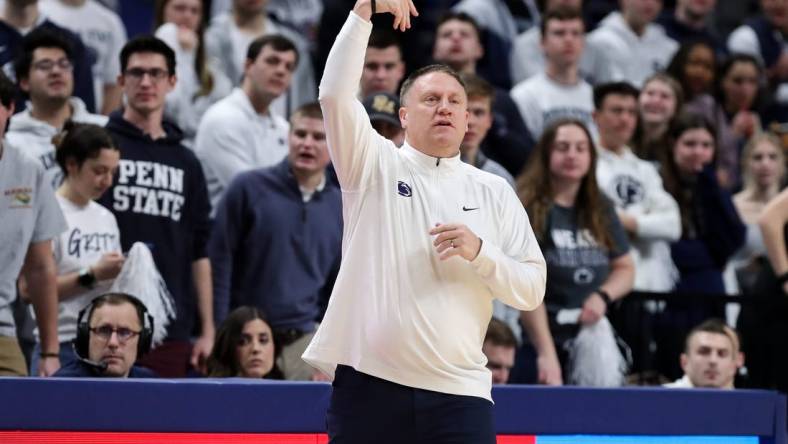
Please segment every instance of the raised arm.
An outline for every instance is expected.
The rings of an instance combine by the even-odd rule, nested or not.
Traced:
[[[374,132],[366,112],[356,96],[363,69],[365,53],[372,26],[370,19],[373,13],[371,0],[358,0],[339,34],[329,54],[319,89],[319,98],[325,119],[326,135],[329,151],[341,185],[344,190],[356,190],[364,186],[366,175],[374,166],[377,158],[374,152],[373,141],[385,140]],[[417,15],[415,8],[410,0],[375,0],[376,13],[392,13],[395,17],[395,27],[404,30],[410,27],[410,14]]]

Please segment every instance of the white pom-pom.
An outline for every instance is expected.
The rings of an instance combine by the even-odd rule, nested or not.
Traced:
[[[116,278],[110,290],[112,292],[126,293],[136,297],[143,303],[154,320],[153,346],[157,345],[163,341],[167,333],[167,327],[172,319],[176,317],[174,302],[163,279],[157,269],[149,249],[146,245],[136,241],[133,245],[119,274]]]
[[[625,383],[628,366],[618,347],[613,329],[607,318],[603,317],[596,324],[582,326],[578,334],[569,347],[569,382],[574,385],[598,387],[620,387]]]

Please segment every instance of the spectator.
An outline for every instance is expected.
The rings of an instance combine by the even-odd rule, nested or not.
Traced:
[[[718,0],[677,0],[675,8],[671,13],[663,13],[656,22],[662,26],[667,36],[674,40],[679,45],[696,41],[703,41],[712,46],[719,57],[724,56],[727,51],[723,40],[711,28],[712,17]]]
[[[184,133],[183,145],[193,148],[199,123],[203,115],[209,107],[229,94],[234,84],[225,76],[224,72],[218,64],[218,60],[205,54],[203,7],[201,0],[157,0],[155,12],[155,35],[167,43],[176,54],[176,73],[178,80],[174,90],[166,96],[165,117],[176,123]]]
[[[749,225],[757,225],[757,221],[766,205],[774,199],[779,192],[786,174],[785,153],[779,139],[768,133],[760,133],[751,138],[744,147],[741,160],[744,188],[734,196],[733,200],[738,212],[745,223]],[[757,242],[762,245],[762,241]]]
[[[638,104],[639,113],[637,126],[631,142],[634,153],[639,157],[658,165],[668,156],[669,146],[667,139],[668,129],[675,116],[683,106],[683,92],[680,84],[668,74],[656,73],[646,79],[639,95]]]
[[[598,157],[596,176],[600,189],[614,204],[618,217],[632,244],[632,255],[635,266],[635,276],[634,289],[640,291],[666,293],[672,290],[679,275],[671,259],[669,243],[679,239],[681,232],[681,222],[677,203],[663,188],[661,177],[654,165],[635,156],[627,145],[636,127],[638,90],[625,81],[596,86],[594,93],[595,110],[594,118],[599,130]]]
[[[461,77],[465,83],[468,100],[468,128],[460,145],[460,154],[463,161],[480,169],[502,177],[514,188],[514,179],[500,164],[487,158],[479,148],[492,126],[493,116],[492,110],[495,97],[495,90],[490,84],[480,77],[472,73],[462,73]]]
[[[749,375],[749,381],[753,387],[778,390],[784,394],[788,392],[788,359],[785,352],[788,345],[788,262],[786,229],[788,220],[788,189],[784,189],[765,206],[758,218],[758,224],[761,230],[768,257],[768,262],[758,275],[753,286],[752,296],[756,298],[751,305],[742,307],[739,324],[743,337],[743,349],[747,355]]]
[[[634,269],[626,233],[615,213],[614,208],[598,188],[595,174],[598,155],[589,132],[580,120],[559,120],[547,127],[538,144],[533,159],[526,170],[517,180],[518,193],[528,212],[547,263],[548,275],[545,303],[532,312],[522,312],[523,326],[537,354],[538,383],[560,386],[563,381],[562,368],[567,369],[568,355],[564,345],[576,336],[581,325],[594,325],[604,318],[609,304],[627,295],[633,286]]]
[[[218,60],[219,66],[223,67],[225,76],[235,85],[243,84],[248,67],[248,49],[253,41],[263,36],[271,34],[279,34],[284,36],[294,44],[301,59],[293,75],[292,85],[270,106],[277,115],[287,117],[300,105],[316,100],[316,94],[314,73],[309,55],[309,45],[299,33],[267,15],[267,0],[233,0],[233,6],[231,11],[213,18],[205,36],[207,55]]]
[[[678,117],[669,131],[669,135],[672,145],[670,158],[662,165],[661,172],[666,189],[678,203],[681,215],[682,238],[671,245],[671,253],[680,275],[676,291],[717,295],[725,292],[722,277],[722,270],[730,257],[743,243],[745,230],[737,214],[730,195],[720,188],[711,168],[716,146],[714,127],[701,115],[686,113]]]
[[[133,296],[122,293],[106,293],[96,298],[86,307],[80,311],[77,317],[77,331],[73,349],[76,358],[61,368],[54,376],[61,377],[103,377],[126,378],[156,378],[155,373],[148,369],[135,366],[134,363],[148,352],[151,346],[153,331],[153,320],[143,303]]]
[[[304,105],[292,115],[289,135],[289,155],[274,166],[241,174],[232,183],[217,209],[209,250],[213,268],[216,319],[221,319],[230,310],[242,305],[254,306],[269,314],[274,336],[280,348],[278,366],[286,379],[310,380],[313,371],[300,357],[314,335],[317,320],[330,294],[340,259],[342,236],[342,198],[339,189],[327,182],[326,169],[329,162],[322,114],[318,103]]]
[[[242,86],[234,88],[232,93],[209,108],[200,122],[195,143],[195,151],[205,170],[212,205],[215,210],[227,186],[238,173],[251,169],[269,166],[279,162],[287,152],[288,122],[271,108],[272,102],[283,95],[291,83],[293,74],[299,61],[299,53],[291,41],[282,36],[274,34],[261,37],[249,45]]]
[[[107,128],[121,152],[119,171],[110,190],[98,201],[113,212],[117,218],[123,251],[128,251],[133,243],[142,242],[147,245],[175,303],[177,318],[169,325],[167,339],[146,357],[145,365],[163,377],[184,377],[191,365],[196,368],[209,353],[214,337],[212,291],[210,263],[205,250],[209,234],[209,218],[210,207],[202,168],[193,153],[180,144],[181,134],[178,128],[163,120],[165,97],[175,86],[175,55],[166,43],[149,35],[129,40],[121,52],[121,74],[119,81],[126,97],[127,107],[111,114]],[[196,318],[200,321],[199,337],[193,347],[190,340]]]
[[[515,39],[510,58],[512,83],[516,84],[544,71],[545,61],[541,44],[541,30],[539,26],[533,26]],[[578,68],[581,77],[591,85],[611,81],[614,74],[611,70],[612,66],[609,59],[609,55],[599,50],[592,44],[586,41],[583,49]],[[582,10],[582,0],[545,0],[544,12],[556,9],[569,9]]]
[[[232,377],[278,379],[282,379],[282,375],[276,365],[276,358],[279,354],[279,349],[276,344],[275,337],[265,315],[257,308],[249,306],[242,306],[233,310],[221,324],[217,330],[216,339],[211,355],[208,360],[208,377]]]
[[[745,228],[741,222],[729,194],[720,187],[716,179],[712,163],[715,150],[715,128],[702,116],[690,113],[685,113],[677,117],[670,129],[668,137],[671,142],[670,154],[660,168],[665,188],[678,203],[681,215],[682,237],[671,245],[671,255],[680,275],[675,289],[677,293],[695,297],[676,299],[668,302],[658,322],[657,341],[657,368],[670,379],[678,377],[680,372],[676,358],[683,349],[683,342],[690,327],[709,317],[723,317],[723,305],[714,296],[725,294],[722,272],[729,259],[744,242]]]
[[[766,248],[758,224],[758,220],[765,206],[778,195],[786,171],[785,156],[781,143],[775,136],[767,133],[760,133],[749,140],[744,148],[741,160],[744,188],[732,198],[739,215],[746,226],[746,240],[742,247],[729,262],[724,275],[727,292],[733,294],[753,295],[755,280],[763,270]]]
[[[82,99],[89,112],[95,112],[96,108],[92,69],[94,61],[79,36],[51,22],[39,11],[38,0],[6,0],[0,15],[0,64],[6,73],[10,74],[13,70],[10,64],[16,60],[21,50],[21,42],[24,35],[39,28],[44,28],[61,34],[70,44],[73,55],[74,95]],[[16,99],[16,111],[20,113],[25,107],[25,98],[20,92]]]
[[[542,47],[544,52],[546,63],[544,71],[516,85],[511,92],[511,97],[517,105],[531,135],[536,138],[540,137],[543,129],[559,118],[575,118],[581,120],[585,126],[592,126],[593,94],[591,86],[579,76],[578,63],[583,50],[584,38],[584,24],[578,10],[561,9],[548,11],[541,22]]]
[[[360,83],[360,97],[367,97],[373,93],[382,92],[395,95],[399,93],[398,89],[405,72],[405,65],[403,61],[402,48],[396,35],[386,28],[372,31],[365,55],[364,67]]]
[[[455,12],[461,12],[475,18],[480,28],[484,30],[485,36],[482,40],[485,56],[480,65],[479,74],[497,87],[508,91],[513,85],[510,75],[509,59],[513,43],[520,31],[507,1],[503,0],[462,0],[451,9]]]
[[[373,94],[364,99],[363,104],[366,111],[369,116],[372,127],[382,136],[390,140],[398,147],[402,146],[406,137],[400,121],[399,116],[400,102],[396,95],[381,92]]]
[[[680,364],[685,376],[675,382],[663,385],[670,388],[704,388],[733,389],[735,377],[738,371],[744,364],[744,355],[740,350],[740,342],[737,332],[719,319],[709,319],[691,330],[686,339],[684,351],[680,357]]]
[[[120,153],[110,136],[102,127],[86,124],[80,124],[69,121],[58,138],[57,161],[64,174],[64,179],[57,191],[57,199],[69,228],[53,241],[53,251],[57,268],[57,287],[59,303],[58,318],[58,339],[60,343],[60,360],[63,367],[77,359],[70,344],[77,334],[77,316],[79,311],[98,296],[109,291],[112,280],[119,274],[125,258],[121,252],[120,237],[116,219],[110,211],[95,202],[111,185],[114,173],[119,165]],[[31,373],[36,373],[39,360],[40,345],[36,344],[31,361]]]
[[[520,173],[533,146],[533,141],[523,122],[523,118],[506,90],[494,88],[491,92],[488,114],[492,117],[492,127],[486,131],[487,136],[479,141],[482,145],[482,151],[498,163],[502,163],[513,174]],[[473,75],[477,74],[477,62],[483,55],[480,37],[480,31],[474,19],[461,11],[445,14],[439,21],[433,48],[433,56],[436,62],[447,64],[458,72]]]
[[[767,126],[773,122],[783,123],[788,121],[788,48],[785,44],[782,35],[788,33],[788,5],[780,1],[760,0],[762,13],[751,19],[734,30],[728,38],[727,45],[730,53],[742,53],[749,54],[757,58],[765,68],[769,89],[768,97],[772,98],[771,102],[763,117],[763,123]]]
[[[53,190],[40,164],[3,140],[6,124],[14,109],[15,88],[13,84],[4,74],[0,73],[0,157],[0,189],[5,190],[0,197],[0,283],[0,375],[25,376],[27,372],[26,363],[17,340],[12,306],[17,296],[17,278],[21,275],[29,282],[27,293],[36,314],[41,347],[38,376],[50,376],[60,367],[57,337],[57,303],[56,270],[52,252],[52,240],[66,229],[65,221],[56,201]]]
[[[309,44],[314,44],[316,39],[317,29],[321,25],[320,21],[324,8],[324,0],[267,0],[267,10],[269,14],[292,27],[296,28],[299,33],[308,38]],[[231,10],[232,6],[232,0],[211,0],[211,17],[216,17]]]
[[[91,55],[93,64],[92,71],[96,109],[106,115],[121,106],[122,91],[117,82],[117,77],[120,73],[119,62],[119,52],[127,40],[126,30],[118,14],[95,0],[46,0],[41,2],[41,11],[47,18],[77,34],[88,49]]]
[[[744,54],[733,54],[722,64],[715,78],[714,98],[707,97],[701,101],[696,101],[687,107],[687,111],[694,111],[702,114],[715,125],[717,132],[716,136],[718,148],[716,159],[716,173],[721,186],[727,190],[736,190],[741,188],[740,157],[743,146],[749,138],[761,131],[759,89],[759,85],[763,76],[759,62],[752,56]]]
[[[654,73],[664,70],[679,45],[665,34],[664,30],[654,22],[662,7],[662,0],[620,0],[620,10],[610,14],[600,23],[598,28],[589,34],[587,41],[605,54],[609,54],[614,72],[614,80],[625,80],[640,88],[645,79]]]
[[[108,117],[88,112],[84,103],[80,98],[72,96],[74,89],[73,54],[67,40],[60,35],[46,28],[39,28],[26,35],[22,40],[21,51],[15,65],[16,76],[20,89],[28,95],[30,100],[28,108],[14,117],[9,125],[7,140],[41,163],[53,188],[57,189],[60,185],[63,177],[63,170],[57,165],[55,147],[51,140],[63,127],[67,120],[83,123],[89,123],[104,126]]]
[[[492,318],[487,330],[483,344],[482,350],[487,359],[487,368],[492,372],[492,384],[507,384],[509,377],[509,373],[514,365],[515,357],[515,350],[518,343],[513,333],[506,323],[495,318]]]
[[[685,104],[692,106],[698,106],[706,100],[714,101],[712,97],[717,69],[717,61],[713,48],[707,43],[700,40],[680,46],[665,71],[681,84],[684,95]]]

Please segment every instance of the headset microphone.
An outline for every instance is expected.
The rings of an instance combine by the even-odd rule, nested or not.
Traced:
[[[77,350],[76,343],[72,343],[72,348],[78,360],[83,363],[87,365],[98,372],[98,373],[103,374],[107,369],[109,365],[105,362],[98,361],[93,361],[88,359],[81,356]]]

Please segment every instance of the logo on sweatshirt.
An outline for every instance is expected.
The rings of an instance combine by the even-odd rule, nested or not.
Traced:
[[[403,181],[398,181],[397,187],[398,191],[398,194],[405,197],[411,197],[412,195],[412,190],[409,184],[408,184]]]
[[[615,177],[613,183],[618,200],[624,208],[642,202],[645,196],[645,190],[641,181],[634,177],[627,174],[623,174]]]

